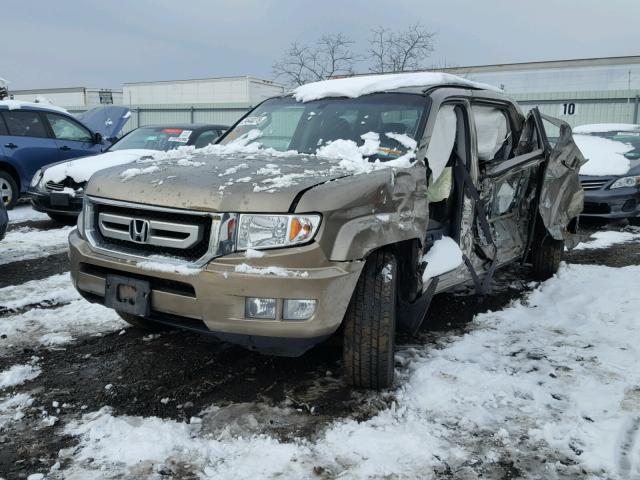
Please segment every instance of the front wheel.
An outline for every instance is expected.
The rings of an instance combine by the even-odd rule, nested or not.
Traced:
[[[553,276],[558,271],[564,250],[564,241],[553,239],[545,229],[544,233],[537,234],[536,240],[532,246],[531,256],[532,270],[532,275],[535,280],[546,280]]]
[[[0,169],[0,199],[6,206],[7,210],[11,210],[15,205],[18,199],[19,195],[19,191],[17,183],[12,175],[6,171]]]
[[[350,302],[344,319],[343,360],[346,381],[352,386],[370,389],[384,389],[393,385],[396,312],[396,293],[397,263],[393,254],[383,251],[372,253],[367,260]]]

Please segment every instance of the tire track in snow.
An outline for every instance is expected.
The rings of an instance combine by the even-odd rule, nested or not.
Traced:
[[[10,355],[12,350],[17,347],[24,347],[55,346],[69,343],[82,336],[91,335],[99,335],[103,333],[123,328],[127,325],[114,311],[98,304],[92,304],[83,299],[79,299],[61,307],[48,309],[36,308],[21,314],[13,315],[0,318],[0,355]]]
[[[68,247],[68,236],[70,232],[74,227],[66,227],[58,229],[44,231],[31,229],[27,227],[24,227],[8,232],[2,243],[2,248],[0,251],[0,265],[48,256],[67,251]]]
[[[42,280],[33,280],[17,285],[8,286],[0,289],[0,317],[9,313],[14,314],[23,313],[33,308],[40,307],[50,307],[68,303],[81,298],[71,283],[69,272],[64,273],[51,276]]]

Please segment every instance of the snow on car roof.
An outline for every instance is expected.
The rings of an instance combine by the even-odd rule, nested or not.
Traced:
[[[604,123],[600,124],[589,124],[577,126],[572,129],[573,133],[585,134],[594,133],[600,133],[617,131],[628,132],[640,132],[640,125],[635,124],[615,123]]]
[[[31,102],[14,100],[2,100],[0,103],[0,107],[5,106],[10,110],[15,110],[23,108],[35,108],[59,112],[67,114],[69,113],[66,109],[51,104]]]
[[[473,88],[503,92],[499,89],[491,85],[474,82],[452,74],[433,72],[417,72],[413,73],[407,73],[357,76],[345,78],[326,80],[302,85],[293,90],[293,96],[297,101],[306,102],[328,97],[345,97],[354,98],[371,93],[388,91],[406,87],[431,87],[441,85],[458,85]]]

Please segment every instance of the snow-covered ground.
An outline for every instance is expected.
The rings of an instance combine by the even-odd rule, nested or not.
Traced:
[[[157,478],[164,465],[204,478],[311,478],[320,473],[332,478],[431,478],[435,472],[454,472],[457,478],[477,478],[477,471],[491,472],[492,465],[512,463],[529,478],[582,478],[631,479],[640,475],[640,376],[640,296],[629,286],[638,285],[640,266],[617,268],[589,265],[562,265],[560,273],[505,310],[478,315],[466,335],[441,338],[439,345],[406,347],[397,353],[398,381],[394,404],[367,421],[337,420],[314,438],[283,442],[261,432],[259,419],[235,419],[245,429],[225,428],[214,421],[220,410],[214,407],[185,423],[157,418],[117,416],[106,406],[66,425],[64,432],[79,438],[79,446],[60,452],[68,465],[53,478]]]
[[[579,243],[575,248],[577,250],[585,250],[607,248],[617,244],[632,241],[640,241],[640,228],[634,228],[633,231],[616,231],[610,230],[600,231],[593,233],[588,241]]]
[[[7,310],[16,310],[31,305],[44,305],[49,306],[67,303],[73,300],[77,300],[81,298],[76,290],[71,283],[69,273],[54,275],[44,279],[30,281],[17,285],[0,288],[0,312]]]
[[[112,310],[97,304],[91,304],[83,299],[79,299],[58,308],[34,308],[23,313],[4,317],[0,319],[0,332],[4,352],[0,350],[0,354],[9,353],[10,348],[26,346],[35,347],[41,345],[47,346],[60,345],[71,342],[76,336],[100,334],[104,332],[121,329],[127,324]]]
[[[68,236],[70,232],[74,227],[67,227],[50,230],[39,230],[26,227],[22,227],[17,229],[9,231],[2,243],[2,248],[0,248],[0,265],[25,260],[48,256],[66,251],[68,248]]]
[[[69,434],[80,443],[60,452],[60,463],[50,470],[32,471],[53,479],[163,478],[168,470],[180,478],[437,478],[493,478],[511,464],[527,479],[640,479],[640,321],[639,266],[613,267],[571,264],[562,266],[560,273],[502,311],[478,314],[464,335],[454,331],[438,339],[437,344],[403,345],[396,354],[397,378],[395,390],[381,395],[394,401],[366,422],[340,417],[313,435],[285,440],[272,434],[271,422],[296,424],[312,414],[297,410],[285,402],[275,405],[261,401],[208,406],[186,422],[163,418],[119,415],[107,404],[97,403],[96,410],[43,416],[39,424],[55,427],[51,435]],[[29,386],[47,378],[46,362],[29,353],[14,362],[12,355],[30,348],[44,359],[48,349],[72,349],[77,338],[121,330],[127,326],[112,310],[82,300],[69,282],[68,272],[0,289],[0,358],[6,361],[0,371],[0,436],[22,426],[33,407],[42,408],[43,389]],[[0,246],[0,264],[42,257],[67,250],[68,227],[44,231],[22,226],[10,231]],[[576,249],[608,249],[620,243],[640,241],[640,229],[630,227],[622,231],[598,231]],[[22,206],[11,223],[40,219]]]
[[[18,205],[8,212],[9,219],[10,223],[16,223],[28,221],[34,221],[49,220],[49,217],[45,214],[37,211],[33,209],[30,205],[26,204],[21,204],[23,205]]]

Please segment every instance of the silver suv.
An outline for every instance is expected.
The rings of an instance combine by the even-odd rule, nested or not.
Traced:
[[[78,227],[69,236],[73,282],[84,298],[116,309],[129,324],[150,329],[162,324],[213,334],[221,339],[269,354],[297,356],[335,334],[342,336],[344,375],[353,386],[380,389],[392,385],[394,372],[394,337],[398,327],[415,333],[426,316],[432,296],[463,282],[473,281],[479,293],[485,292],[495,269],[516,261],[529,263],[536,278],[547,278],[557,271],[565,244],[571,247],[571,231],[582,209],[583,193],[576,173],[584,160],[573,142],[569,125],[533,110],[525,117],[515,103],[496,90],[455,77],[432,74],[343,78],[300,87],[293,94],[265,101],[243,117],[215,145],[199,150],[184,150],[180,156],[160,157],[101,171],[90,179]]]

